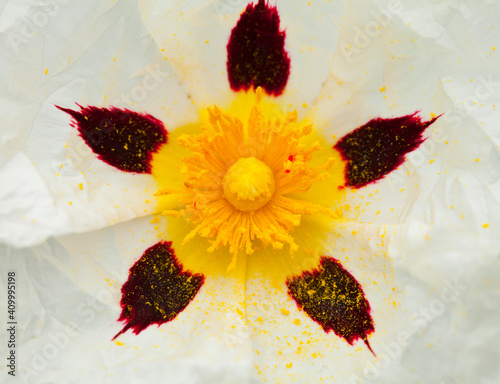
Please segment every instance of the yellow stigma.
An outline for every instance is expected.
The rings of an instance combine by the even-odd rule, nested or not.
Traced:
[[[227,171],[223,179],[223,190],[225,199],[237,209],[244,212],[251,212],[259,209],[265,206],[271,199],[275,190],[275,184],[273,172],[265,163],[253,157],[238,159]]]
[[[165,182],[172,174],[172,167],[161,153],[155,158],[153,172],[160,182],[161,190],[156,194],[170,201],[176,201],[178,209],[163,210],[164,215],[184,218],[193,225],[193,230],[184,237],[183,244],[198,235],[208,240],[207,252],[211,252],[225,246],[233,257],[228,269],[233,268],[240,250],[250,256],[257,248],[283,249],[286,245],[292,254],[299,249],[293,237],[293,230],[300,225],[302,216],[325,212],[334,218],[338,217],[329,208],[322,204],[322,196],[335,196],[337,183],[327,191],[315,192],[317,203],[307,197],[312,185],[326,179],[334,162],[331,147],[322,146],[319,141],[311,140],[312,125],[305,121],[299,121],[296,111],[284,114],[273,104],[264,100],[262,91],[259,87],[255,93],[247,93],[225,113],[216,106],[206,109],[207,116],[202,118],[201,133],[189,135],[185,134],[178,137],[178,143],[190,155],[183,159],[179,169],[183,179],[183,187],[172,188]],[[321,156],[312,162],[313,154],[320,150]],[[164,151],[170,150],[167,144]]]

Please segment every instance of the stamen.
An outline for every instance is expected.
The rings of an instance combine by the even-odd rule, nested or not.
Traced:
[[[329,158],[321,167],[311,167],[309,163],[313,155],[320,147],[319,142],[305,147],[304,139],[312,130],[312,125],[299,121],[296,111],[283,115],[271,104],[264,102],[262,90],[258,87],[254,105],[246,121],[224,112],[216,106],[208,109],[209,124],[203,127],[201,135],[193,136],[184,135],[179,138],[180,145],[191,151],[192,155],[183,160],[182,172],[186,175],[181,200],[184,206],[181,210],[166,210],[162,214],[172,216],[184,216],[196,226],[184,239],[184,243],[198,235],[209,239],[210,245],[207,252],[213,252],[221,247],[227,247],[233,257],[227,270],[235,268],[238,252],[242,251],[249,255],[253,253],[255,245],[283,249],[287,244],[291,253],[299,249],[292,235],[294,228],[300,225],[302,215],[324,213],[337,217],[330,209],[308,201],[299,200],[296,195],[307,191],[314,183],[327,177],[334,160]],[[157,195],[179,193],[169,190],[160,190]]]

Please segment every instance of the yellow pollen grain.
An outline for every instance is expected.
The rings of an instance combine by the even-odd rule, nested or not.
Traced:
[[[122,346],[125,344],[122,342],[118,341],[114,342],[117,344],[115,345]]]
[[[293,365],[293,363],[288,363],[290,364],[286,364],[286,368],[291,368]]]
[[[290,311],[286,309],[280,309],[281,313],[286,316],[288,316],[290,313]]]
[[[297,318],[292,322],[296,325],[299,326],[301,323],[299,319]]]
[[[484,228],[488,228],[489,226],[488,222],[487,224],[486,222],[485,225],[484,223],[482,227]]]
[[[386,90],[386,88],[384,85],[381,89],[380,87],[380,92],[382,92]]]
[[[83,190],[83,183],[79,183],[79,189],[82,190]]]

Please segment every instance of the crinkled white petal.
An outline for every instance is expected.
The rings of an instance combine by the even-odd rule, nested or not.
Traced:
[[[372,338],[374,349],[383,352],[378,358],[367,359],[363,367],[357,374],[361,382],[398,383],[403,376],[407,382],[497,382],[500,376],[496,363],[500,341],[500,286],[494,277],[499,271],[500,185],[497,110],[500,101],[498,64],[500,59],[495,47],[498,24],[492,15],[499,11],[495,4],[448,1],[418,5],[405,2],[370,2],[350,1],[343,16],[343,29],[329,79],[318,102],[310,113],[310,119],[323,122],[325,133],[334,136],[332,143],[354,129],[377,117],[396,117],[419,111],[424,120],[443,114],[425,133],[426,142],[409,156],[401,167],[378,182],[353,193],[347,200],[352,209],[344,214],[350,219],[368,225],[386,226],[387,251],[394,273],[396,291],[401,293],[398,302],[400,329],[382,329],[378,326]],[[377,347],[377,341],[383,333],[385,338]],[[361,3],[367,12],[359,13]],[[408,343],[402,340],[409,334]]]
[[[2,175],[11,178],[0,187],[3,209],[9,215],[0,217],[2,229],[1,240],[16,246],[29,246],[41,241],[47,236],[92,230],[153,212],[156,207],[154,195],[156,184],[150,175],[126,174],[100,161],[70,125],[71,117],[55,106],[78,109],[77,105],[116,106],[150,114],[162,121],[168,130],[193,119],[197,116],[183,89],[152,39],[143,26],[134,1],[116,3],[95,1],[81,4],[54,1],[42,7],[30,2],[19,6],[9,1],[0,19],[1,49],[8,54],[2,56],[2,115],[0,165]],[[23,193],[17,193],[13,187],[23,185]]]
[[[243,298],[244,288],[241,283],[229,278],[207,279],[199,293],[186,309],[179,314],[175,320],[160,327],[152,324],[138,336],[129,331],[112,342],[112,338],[124,327],[117,320],[120,314],[121,285],[127,280],[129,267],[136,262],[145,250],[159,241],[148,218],[139,218],[113,227],[83,234],[52,238],[37,246],[20,250],[4,245],[0,246],[0,263],[6,267],[4,271],[15,271],[17,303],[16,312],[17,377],[27,383],[68,382],[86,383],[94,381],[116,383],[157,382],[168,377],[168,383],[231,384],[236,377],[247,383],[253,372],[250,341],[235,343],[236,339],[247,332],[240,314],[244,308]],[[2,273],[0,280],[5,288],[7,275]],[[7,376],[5,363],[0,373]],[[4,300],[1,309],[7,313]]]

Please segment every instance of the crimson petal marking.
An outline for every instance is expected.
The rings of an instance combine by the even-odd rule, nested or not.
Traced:
[[[151,173],[151,163],[152,155],[163,144],[167,142],[167,132],[162,122],[148,114],[142,114],[125,109],[113,108],[100,108],[92,106],[84,107],[79,105],[80,111],[59,107],[58,108],[72,116],[73,120],[72,125],[78,129],[80,135],[91,149],[97,154],[99,159],[123,171],[141,173]]]
[[[320,260],[319,270],[305,271],[302,275],[292,277],[286,280],[289,296],[295,300],[299,308],[304,310],[310,318],[320,324],[327,334],[332,329],[335,334],[343,338],[351,345],[359,338],[363,340],[369,349],[373,353],[368,341],[367,336],[374,331],[374,324],[370,314],[370,306],[358,281],[335,259],[323,256]]]
[[[203,275],[184,271],[182,265],[177,261],[170,242],[160,242],[146,250],[141,258],[131,267],[128,280],[122,287],[122,297],[121,302],[122,312],[118,320],[126,323],[124,327],[113,339],[130,329],[137,335],[150,325],[155,324],[159,325],[172,320],[191,302],[203,284],[205,279]]]
[[[426,128],[432,124],[440,115],[426,122],[422,122],[420,117],[415,113],[401,117],[388,119],[376,118],[343,137],[334,147],[340,152],[347,164],[345,174],[347,187],[359,188],[378,180],[397,168],[404,162],[406,154],[416,149],[425,140],[422,135]]]
[[[259,85],[270,95],[278,96],[282,93],[287,83],[290,71],[290,60],[284,47],[285,39],[285,32],[280,30],[280,18],[276,7],[271,6],[264,0],[259,0],[258,5],[249,4],[231,33],[227,48],[227,61],[228,79],[232,90],[237,91],[241,89],[247,90],[253,85],[256,89]]]

